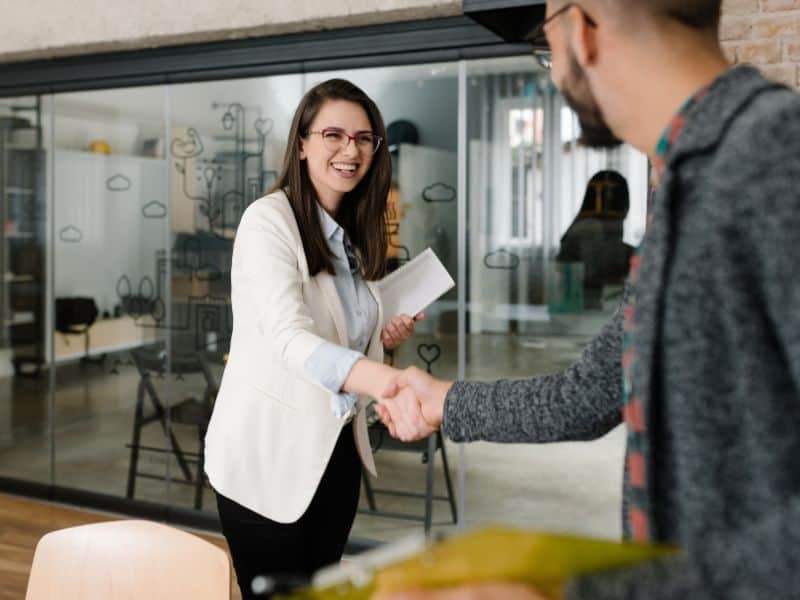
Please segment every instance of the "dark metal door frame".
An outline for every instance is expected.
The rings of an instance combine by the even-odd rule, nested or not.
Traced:
[[[0,64],[0,97],[225,79],[328,70],[414,64],[524,54],[528,47],[518,44],[511,44],[468,17],[455,17],[228,41],[187,45]]]

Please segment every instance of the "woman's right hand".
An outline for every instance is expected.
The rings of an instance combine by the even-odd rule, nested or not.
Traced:
[[[354,363],[342,388],[343,391],[361,395],[369,396],[376,399],[380,399],[384,392],[401,373],[401,371],[385,364],[363,358]]]

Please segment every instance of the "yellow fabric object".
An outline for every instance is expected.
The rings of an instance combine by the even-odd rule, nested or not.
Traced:
[[[104,140],[92,140],[88,146],[88,150],[95,153],[110,154],[111,150],[110,145]]]
[[[416,556],[378,569],[368,581],[358,582],[361,586],[348,582],[321,589],[312,589],[287,597],[296,600],[366,600],[379,591],[383,593],[411,589],[448,587],[468,583],[507,581],[528,583],[549,597],[558,597],[567,581],[579,575],[632,565],[641,562],[664,558],[677,552],[676,548],[661,546],[605,541],[588,538],[539,533],[504,527],[493,527],[484,530],[453,537],[432,545]]]

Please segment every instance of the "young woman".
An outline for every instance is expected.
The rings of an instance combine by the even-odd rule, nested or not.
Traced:
[[[356,512],[362,464],[372,475],[376,472],[368,440],[362,395],[378,397],[397,372],[382,363],[384,348],[395,348],[413,334],[415,319],[399,314],[382,330],[382,308],[375,282],[384,275],[387,250],[385,213],[391,174],[383,121],[375,103],[347,80],[329,80],[314,87],[303,98],[293,118],[282,172],[273,191],[247,208],[237,229],[231,269],[233,328],[230,352],[206,438],[205,470],[217,495],[220,519],[244,598],[252,598],[251,583],[256,575],[310,575],[315,570],[340,559]]]

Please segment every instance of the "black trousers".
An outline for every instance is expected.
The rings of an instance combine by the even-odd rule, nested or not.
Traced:
[[[217,503],[223,534],[228,543],[243,600],[267,597],[252,593],[251,583],[256,576],[264,575],[282,580],[309,578],[318,568],[340,561],[356,513],[360,491],[361,463],[355,445],[352,425],[346,425],[341,431],[330,460],[309,507],[299,520],[291,524],[278,523],[248,509],[217,492]]]

